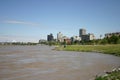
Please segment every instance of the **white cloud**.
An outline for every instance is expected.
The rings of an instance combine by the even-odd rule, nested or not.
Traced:
[[[6,20],[2,22],[5,22],[3,23],[14,24],[20,24],[27,25],[40,26],[40,24],[31,22],[20,21],[16,20]]]

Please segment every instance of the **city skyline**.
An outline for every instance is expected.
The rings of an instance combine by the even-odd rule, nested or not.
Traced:
[[[88,32],[94,33],[97,39],[101,35],[105,36],[103,35],[106,33],[116,32],[120,32],[120,1],[118,0],[0,0],[0,42],[3,41],[13,41],[11,40],[30,42],[37,42],[41,39],[47,39],[46,35],[50,34],[51,32],[56,39],[57,37],[57,33],[60,32],[69,37],[74,36],[79,36],[79,29],[82,28],[86,29],[88,34]]]

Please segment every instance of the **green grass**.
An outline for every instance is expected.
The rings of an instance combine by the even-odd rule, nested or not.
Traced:
[[[87,52],[98,52],[108,54],[117,55],[115,56],[120,56],[120,44],[114,44],[116,45],[113,44],[111,45],[69,45],[65,48],[62,46],[63,47],[59,46],[61,47],[56,47],[56,50],[61,50],[70,51],[74,51]]]
[[[115,72],[111,72],[111,74],[107,74],[107,76],[100,76],[96,77],[96,79],[94,80],[120,80],[120,71],[113,71]]]

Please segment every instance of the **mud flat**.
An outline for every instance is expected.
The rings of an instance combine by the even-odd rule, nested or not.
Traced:
[[[38,46],[0,46],[0,80],[94,80],[95,76],[98,75],[102,74],[104,71],[108,71],[111,70],[116,67],[120,66],[120,57],[98,53],[86,52],[81,52],[63,51],[57,51],[51,50],[55,47],[43,46],[45,45],[41,46],[37,45]]]

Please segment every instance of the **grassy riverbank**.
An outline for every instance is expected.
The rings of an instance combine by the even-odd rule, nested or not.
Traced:
[[[113,44],[111,45],[69,45],[65,48],[62,46],[57,47],[54,49],[59,50],[71,51],[75,51],[88,52],[98,52],[108,54],[117,55],[115,56],[120,56],[120,44],[114,44],[116,45]]]
[[[96,79],[94,80],[120,80],[120,68],[116,69],[115,67],[114,71],[110,72],[107,72],[105,75],[101,76],[96,76]]]

